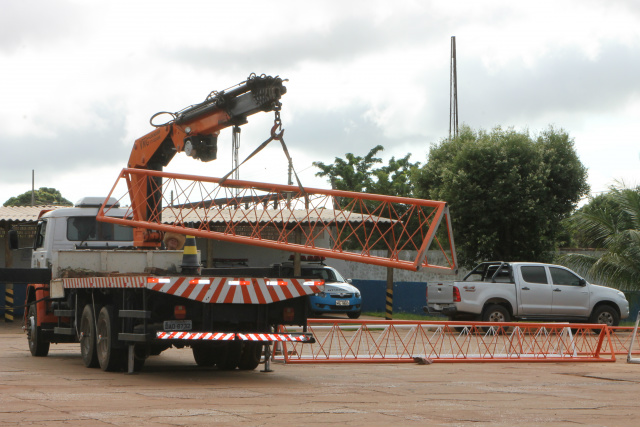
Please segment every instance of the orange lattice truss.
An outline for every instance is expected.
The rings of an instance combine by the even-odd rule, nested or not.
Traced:
[[[109,216],[111,207],[105,202],[98,215],[98,220],[135,227],[138,232],[174,232],[225,241],[415,271],[425,268],[437,269],[442,272],[456,272],[457,262],[448,208],[446,202],[371,194],[234,180],[228,179],[221,184],[221,179],[130,168],[122,171],[109,196],[117,199],[121,205],[131,204],[124,218]],[[130,184],[143,181],[157,183],[152,191]],[[330,244],[318,247],[317,242],[328,235]]]

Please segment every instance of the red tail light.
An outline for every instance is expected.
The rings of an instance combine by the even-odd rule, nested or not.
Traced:
[[[182,320],[186,318],[186,307],[183,305],[176,305],[174,308],[174,315],[175,319],[180,320]]]
[[[461,302],[461,297],[460,292],[457,286],[454,286],[453,289],[453,298],[454,302]]]

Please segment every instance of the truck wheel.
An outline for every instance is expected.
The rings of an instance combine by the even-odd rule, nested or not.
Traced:
[[[238,365],[239,370],[254,370],[259,365],[262,354],[263,345],[260,343],[249,342],[251,343],[244,343],[244,344]]]
[[[102,370],[107,371],[115,371],[122,370],[127,361],[126,353],[126,349],[122,348],[116,348],[117,332],[116,320],[113,313],[114,311],[112,306],[105,306],[100,311],[97,322],[97,356],[99,364]]]
[[[484,312],[482,317],[482,321],[489,322],[510,322],[511,320],[510,314],[506,308],[498,304],[494,304],[487,307]],[[485,332],[489,332],[492,328],[497,333],[505,333],[507,328],[505,327],[495,327],[484,327],[481,329]]]
[[[595,308],[591,315],[589,319],[589,323],[604,324],[611,326],[618,326],[619,324],[620,318],[617,312],[614,308],[609,305],[602,305]]]
[[[209,367],[213,366],[216,362],[216,348],[209,346],[199,346],[197,345],[192,347],[192,351],[196,364],[200,367]]]
[[[219,350],[218,359],[216,363],[219,370],[234,370],[238,365],[240,358],[242,350],[242,343],[238,341],[239,342],[227,342],[220,346]]]
[[[79,339],[82,359],[86,367],[90,368],[94,368],[99,366],[97,355],[96,346],[95,319],[93,312],[93,308],[91,304],[88,304],[84,306],[81,318],[80,325],[80,337]]]
[[[348,312],[347,315],[350,319],[356,319],[360,317],[361,313],[361,311],[356,311],[358,312]]]
[[[37,325],[37,311],[36,304],[31,304],[28,311],[27,330],[27,335],[30,351],[32,356],[41,357],[47,356],[50,348],[50,342],[44,340],[40,329]]]

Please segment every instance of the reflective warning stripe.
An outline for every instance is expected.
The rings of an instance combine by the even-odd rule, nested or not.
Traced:
[[[266,304],[317,293],[322,292],[324,282],[320,280],[303,282],[295,279],[289,279],[221,277],[176,277],[119,276],[111,277],[63,278],[63,288],[88,288],[93,289],[116,288],[146,288],[150,290],[206,303],[257,304]]]
[[[156,338],[162,340],[197,340],[220,341],[230,341],[234,340],[260,342],[281,341],[307,342],[312,340],[312,336],[304,334],[282,334],[260,333],[222,333],[200,332],[179,332],[156,332]]]
[[[256,333],[242,334],[244,333],[238,333],[237,336],[239,340],[248,341],[260,341],[264,342],[269,341],[289,341],[304,342],[310,340],[310,336],[302,334],[278,334]]]
[[[195,340],[225,341],[234,340],[236,333],[215,333],[193,332],[156,332],[156,338],[158,339]]]

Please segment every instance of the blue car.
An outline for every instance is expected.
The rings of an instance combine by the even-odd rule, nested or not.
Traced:
[[[352,319],[357,319],[361,314],[361,310],[362,300],[360,291],[350,283],[351,279],[346,279],[334,268],[324,265],[302,265],[301,272],[304,277],[314,277],[324,279],[325,281],[324,291],[309,297],[310,309],[312,315],[318,316],[327,313],[335,314],[338,313],[343,313]]]

